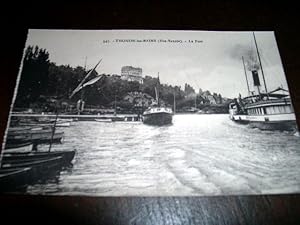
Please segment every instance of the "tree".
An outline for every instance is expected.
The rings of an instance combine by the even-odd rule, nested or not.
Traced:
[[[16,101],[16,106],[21,107],[29,107],[30,103],[33,103],[38,100],[40,96],[48,87],[48,71],[50,63],[49,60],[49,54],[45,49],[41,49],[37,46],[33,47],[34,46],[28,46],[25,53],[23,64],[23,68],[21,73],[21,77],[19,85],[18,90]]]

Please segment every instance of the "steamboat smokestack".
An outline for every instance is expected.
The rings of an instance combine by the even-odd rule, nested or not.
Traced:
[[[252,70],[252,74],[253,78],[254,86],[260,86],[260,82],[259,77],[257,70]]]

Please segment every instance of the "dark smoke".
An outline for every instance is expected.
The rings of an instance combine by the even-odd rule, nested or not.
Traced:
[[[230,50],[230,55],[233,59],[242,60],[242,57],[244,57],[244,59],[247,70],[251,71],[256,70],[258,71],[260,68],[256,50],[252,48],[249,46],[242,45],[238,44],[240,45],[236,45],[231,49]]]

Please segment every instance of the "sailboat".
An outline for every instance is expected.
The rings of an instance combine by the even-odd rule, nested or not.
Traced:
[[[143,116],[143,123],[146,124],[151,125],[155,125],[159,126],[172,124],[173,111],[172,110],[170,107],[164,106],[161,103],[159,99],[159,92],[158,88],[160,84],[159,79],[159,74],[158,77],[158,87],[155,87],[155,90],[156,100],[148,109],[144,111]]]
[[[257,94],[254,94],[254,92],[250,92],[245,65],[242,57],[243,62],[249,96],[242,98],[240,96],[233,101],[233,102],[229,104],[229,115],[230,119],[238,123],[249,124],[250,127],[254,128],[258,128],[262,130],[289,130],[293,131],[296,130],[296,119],[291,101],[288,90],[286,90],[280,87],[272,91],[268,92],[260,57],[254,32],[253,35],[255,44],[259,63],[263,79],[265,92],[263,93],[260,89],[260,82],[257,70],[252,70],[253,83],[257,90]]]
[[[77,92],[82,91],[83,91],[84,88],[93,84],[100,80],[103,76],[104,75],[98,75],[92,79],[91,78],[88,82],[87,80],[92,74],[96,69],[101,62],[102,60],[101,58],[96,65],[95,65],[93,69],[91,69],[81,81],[78,85],[73,91],[69,97],[70,100]],[[83,92],[81,92],[81,96],[77,103],[78,115],[82,112],[84,108],[84,104],[85,104],[83,100]]]

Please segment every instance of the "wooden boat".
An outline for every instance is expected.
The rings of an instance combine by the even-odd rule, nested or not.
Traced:
[[[1,162],[0,174],[4,175],[0,179],[0,185],[4,189],[0,188],[0,191],[9,192],[13,191],[21,187],[25,189],[27,185],[43,182],[47,182],[50,177],[57,177],[63,168],[71,164],[75,154],[75,150],[71,151],[50,151],[53,142],[62,140],[64,132],[54,132],[58,121],[55,121],[53,125],[50,126],[50,129],[40,129],[34,130],[26,128],[22,129],[18,128],[8,133],[6,143],[11,146],[21,146],[30,141],[36,145],[38,143],[50,143],[49,152],[4,152]]]
[[[10,169],[17,168],[30,167],[41,170],[40,172],[44,172],[42,170],[47,168],[51,168],[57,166],[62,165],[62,159],[64,159],[60,156],[52,157],[54,156],[49,156],[44,158],[36,160],[27,160],[20,158],[21,159],[9,160],[9,161],[4,158],[2,160],[1,168],[12,168]]]
[[[10,143],[12,144],[7,144],[5,145],[5,149],[2,151],[6,153],[11,152],[29,152],[33,150],[33,146],[34,146],[32,142],[26,142],[17,144]]]
[[[63,166],[63,157],[59,156],[57,157],[48,157],[40,160],[24,161],[23,159],[19,160],[14,160],[9,162],[3,161],[0,170],[0,191],[5,192],[10,192],[22,188],[26,188],[27,185],[33,184],[46,181],[50,178],[58,175],[60,171]]]
[[[31,168],[30,167],[26,167],[24,168],[16,168],[0,169],[0,192],[13,191],[22,189],[26,188],[29,183],[30,179]]]
[[[33,133],[37,132],[36,133],[40,131],[50,130],[52,129],[52,125],[43,126],[37,125],[35,126],[23,126],[9,127],[8,130],[8,134],[17,135],[15,134],[29,133]]]
[[[44,127],[51,126],[49,127],[53,126],[54,122],[53,121],[49,121],[39,122],[32,121],[30,122],[20,122],[19,125],[22,126],[28,127],[29,126],[40,126]],[[69,127],[71,124],[71,122],[59,121],[57,121],[56,124],[57,127]]]
[[[35,152],[19,153],[15,152],[11,153],[6,153],[4,152],[3,156],[2,161],[5,162],[9,163],[15,161],[30,161],[43,159],[51,157],[62,157],[64,166],[65,165],[67,165],[71,163],[75,155],[76,151],[77,150],[68,150],[64,151],[60,151],[42,152]]]
[[[114,121],[110,118],[103,118],[99,119],[95,119],[96,122],[112,122]]]
[[[62,122],[72,122],[75,120],[72,118],[58,118],[57,121]]]
[[[52,138],[52,131],[50,130],[51,131],[45,130],[47,131],[32,132],[26,133],[12,134],[8,134],[7,137],[7,143],[10,144],[18,144],[27,142],[40,143],[48,143],[52,140],[53,144],[55,142],[61,142],[62,138],[63,138],[64,132],[55,132]]]
[[[56,127],[70,127],[71,126],[71,122],[58,122],[56,125]]]
[[[155,86],[156,102],[146,110],[144,111],[143,116],[143,122],[144,124],[160,126],[164,125],[168,125],[172,124],[172,121],[173,113],[172,109],[166,106],[161,105],[159,98],[159,92],[157,88]],[[159,75],[158,78],[158,87],[160,84],[159,79]]]
[[[51,119],[41,120],[37,123],[44,126],[53,126],[55,124],[56,127],[67,127],[71,126],[71,122],[70,119],[58,119],[58,117],[56,121],[56,119]]]
[[[6,143],[5,146],[5,150],[12,149],[22,148],[28,146],[32,145],[32,142],[30,141],[22,143]]]
[[[0,170],[5,169],[12,169],[31,168],[29,175],[28,182],[28,184],[32,184],[40,182],[45,181],[51,177],[54,177],[58,175],[63,167],[64,165],[63,160],[64,159],[60,156],[56,157],[48,157],[43,159],[30,161],[18,160],[7,162],[3,161]]]
[[[0,170],[0,192],[10,192],[22,189],[26,189],[27,185],[34,184],[39,182],[43,182],[52,177],[57,176],[62,169],[67,166],[70,165],[75,155],[75,150],[70,151],[63,151],[41,152],[18,152],[4,153],[2,159],[2,164]]]
[[[151,125],[159,125],[157,126],[163,125],[167,125],[172,123],[172,118],[173,114],[172,109],[171,109],[167,107],[155,106],[153,106],[151,107],[143,113],[143,123]]]

